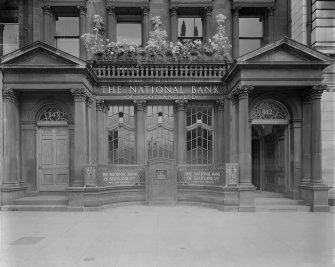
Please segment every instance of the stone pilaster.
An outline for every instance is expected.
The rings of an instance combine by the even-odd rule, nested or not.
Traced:
[[[87,148],[88,146],[87,153],[87,162],[88,164],[92,164],[93,162],[92,158],[93,154],[92,137],[92,106],[94,99],[93,95],[89,93],[87,96],[86,103],[87,101],[87,120],[86,118],[87,124]]]
[[[231,161],[230,153],[231,149],[231,144],[230,140],[231,136],[230,137],[231,123],[231,118],[230,120],[231,114],[231,102],[229,98],[227,97],[225,97],[224,102],[225,109],[224,110],[224,125],[223,129],[224,141],[224,157],[225,163],[230,163]]]
[[[72,182],[72,187],[79,187],[84,185],[84,171],[86,163],[87,153],[87,142],[86,107],[87,89],[71,89],[71,93],[72,93],[74,97],[75,113],[75,128],[74,133],[75,137],[74,142],[74,179]]]
[[[275,11],[273,7],[269,7],[271,8],[268,8],[268,25],[267,29],[268,29],[267,35],[268,37],[269,43],[273,43],[274,41],[274,11]]]
[[[303,137],[302,135],[303,143],[303,172],[302,176],[301,185],[305,185],[309,183],[310,183],[311,175],[311,153],[310,149],[311,145],[311,112],[311,96],[309,92],[305,92],[302,96],[303,100]]]
[[[170,41],[174,43],[176,43],[178,39],[178,11],[177,13],[178,8],[176,7],[172,7],[170,10],[170,24],[171,22],[170,29]]]
[[[204,8],[205,14],[205,34],[206,34],[205,38],[205,42],[209,42],[208,41],[212,36],[211,31],[212,19],[212,15],[213,7],[209,6]]]
[[[50,5],[44,5],[42,6],[43,14],[43,41],[47,44],[52,45],[51,36],[51,9]]]
[[[79,35],[81,36],[85,33],[87,32],[86,25],[86,12],[87,14],[86,1],[85,4],[81,5],[77,7],[79,11]],[[87,57],[86,49],[84,43],[82,42],[80,42],[79,50],[80,58],[85,60]]]
[[[4,24],[0,24],[0,57],[4,54],[4,50],[3,37],[4,28]]]
[[[239,12],[240,8],[237,7],[232,10],[233,14],[233,33],[232,40],[233,54],[233,58],[237,58],[239,55]]]
[[[115,11],[115,7],[111,6],[107,6],[106,8],[107,14],[107,37],[111,43],[116,41],[116,28]]]
[[[107,164],[107,147],[106,128],[105,121],[106,111],[106,107],[104,103],[104,100],[100,99],[96,99],[96,114],[97,120],[96,118],[97,136],[97,141],[96,139],[97,147],[97,163],[100,164]]]
[[[147,43],[149,38],[149,23],[150,9],[147,7],[143,7],[142,9],[143,23],[142,31],[142,35],[143,41],[142,39],[142,44],[144,47]]]
[[[136,160],[137,164],[141,164],[144,165],[146,161],[146,153],[145,146],[146,142],[145,137],[145,113],[146,101],[144,100],[135,100],[134,102],[136,113],[136,129],[135,133],[136,137],[135,143],[136,141],[135,147],[136,145]]]
[[[226,137],[224,134],[224,126],[225,122],[224,119],[225,101],[224,99],[220,99],[216,101],[217,117],[217,148],[216,146],[217,152],[216,163],[221,164],[225,163],[225,152],[224,141]]]
[[[187,144],[186,135],[186,121],[185,123],[186,116],[185,111],[186,105],[188,101],[186,100],[176,100],[175,103],[176,103],[177,111],[177,129],[176,133],[177,133],[176,137],[177,153],[177,164],[186,164],[187,157],[186,152],[186,142]]]

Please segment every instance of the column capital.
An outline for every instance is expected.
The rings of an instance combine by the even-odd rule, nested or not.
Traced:
[[[4,27],[5,25],[0,23],[0,33],[1,35],[4,30]]]
[[[77,7],[78,11],[79,9],[79,14],[82,15],[86,15],[87,10],[86,3],[78,6]]]
[[[206,6],[205,8],[204,6],[205,16],[211,16],[212,15],[213,7],[211,6]]]
[[[310,103],[311,101],[311,95],[309,90],[306,90],[301,93],[301,97],[304,103]]]
[[[267,7],[268,14],[272,16],[274,15],[275,8],[273,7]]]
[[[108,5],[107,7],[106,5],[107,14],[114,14],[115,10],[115,6],[112,6]]]
[[[224,111],[225,100],[223,99],[219,99],[217,100],[216,101],[216,106],[218,111]]]
[[[145,16],[149,16],[150,12],[150,8],[148,7],[141,7],[142,11],[142,14]]]
[[[51,7],[52,6],[48,5],[45,4],[41,6],[42,10],[43,10],[43,14],[46,15],[50,15],[51,13]]]
[[[94,99],[94,97],[90,92],[89,94],[88,92],[86,101],[89,108],[90,107],[91,107],[93,103]]]
[[[235,8],[234,6],[232,10],[233,16],[239,16],[239,13],[242,8],[241,6],[235,6]]]
[[[312,87],[309,91],[309,93],[311,97],[311,99],[316,98],[320,98],[322,96],[323,90],[324,92],[327,88],[327,85],[323,84],[318,84],[320,85],[316,85]]]
[[[176,6],[172,7],[170,9],[170,15],[173,16],[177,16],[178,14],[178,7]]]
[[[239,85],[236,90],[236,93],[239,99],[243,97],[249,97],[254,87],[251,85]]]
[[[175,100],[176,106],[178,111],[184,111],[185,109],[185,107],[188,102],[188,100]]]
[[[133,101],[135,106],[136,111],[144,111],[146,106],[146,100],[135,100]]]
[[[16,103],[17,99],[17,95],[15,91],[13,89],[4,87],[2,91],[2,95],[4,103],[5,102],[9,102]]]
[[[70,90],[72,94],[74,97],[74,101],[77,102],[85,102],[86,100],[87,94],[87,90],[83,88],[75,88],[77,89],[72,89]]]
[[[104,101],[103,99],[96,99],[96,110],[99,111],[104,111],[105,108]]]

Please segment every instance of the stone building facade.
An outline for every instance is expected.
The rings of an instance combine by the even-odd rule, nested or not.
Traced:
[[[70,0],[2,1],[0,9],[0,88],[2,93],[0,97],[0,160],[1,206],[10,205],[18,198],[29,195],[49,195],[62,194],[68,196],[68,210],[79,210],[101,207],[108,204],[133,203],[170,205],[175,204],[194,204],[215,206],[224,210],[254,211],[254,194],[259,190],[281,192],[289,198],[305,200],[313,211],[329,211],[328,192],[334,185],[334,57],[335,37],[325,40],[320,39],[324,30],[334,33],[333,18],[327,17],[329,23],[319,17],[325,15],[318,10],[334,10],[331,1],[306,1],[315,25],[305,30],[305,21],[300,21],[298,1],[250,0]],[[226,16],[226,31],[232,44],[230,52],[232,61],[208,57],[205,61],[173,62],[156,58],[142,62],[102,60],[87,52],[79,37],[91,29],[91,23],[94,13],[105,17],[104,38],[115,42],[128,38],[140,45],[145,45],[153,28],[149,19],[159,15],[171,42],[197,40],[207,43],[217,28],[215,17],[220,13]]]

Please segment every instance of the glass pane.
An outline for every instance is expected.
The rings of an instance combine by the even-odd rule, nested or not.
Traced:
[[[118,23],[117,26],[117,41],[122,43],[126,42],[127,43],[134,43],[138,45],[141,45],[141,31],[142,33],[141,27],[141,23]]]
[[[56,22],[56,29],[55,36],[79,36],[79,17],[59,17],[57,21]]]
[[[261,39],[240,39],[239,42],[240,55],[243,55],[247,53],[255,50],[261,47]]]
[[[56,38],[56,47],[61,50],[66,52],[74,56],[79,57],[79,38]]]
[[[3,54],[7,54],[19,48],[19,25],[17,24],[4,24],[3,39]]]
[[[200,18],[178,18],[178,37],[202,37],[202,19]]]
[[[260,18],[240,18],[239,21],[239,33],[240,37],[262,37],[263,35],[263,29],[262,20],[261,22]]]

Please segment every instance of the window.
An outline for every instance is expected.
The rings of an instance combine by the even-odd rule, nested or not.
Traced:
[[[117,41],[121,42],[122,43],[126,42],[127,43],[134,43],[138,45],[142,45],[142,26],[141,15],[118,15],[117,18]]]
[[[203,36],[203,31],[202,26],[203,28],[202,18],[198,17],[179,17],[178,20],[178,41],[183,42],[181,43],[186,43],[190,41],[198,40],[202,40]]]
[[[108,130],[108,160],[109,164],[134,164],[135,160],[134,123],[134,107],[127,105],[114,105],[110,107],[108,114],[107,128]]]
[[[260,17],[240,17],[239,20],[239,47],[240,49],[239,54],[242,55],[257,49],[261,47],[262,46],[263,38],[263,25],[262,18]]]
[[[213,109],[212,105],[201,104],[203,105],[191,105],[187,107],[186,118],[187,116],[187,164],[213,164],[213,129],[214,131],[213,122]]]
[[[77,57],[79,57],[79,17],[59,17],[56,21],[55,40],[55,44],[56,48],[57,48],[64,51]]]
[[[19,25],[16,23],[0,23],[1,24],[3,25],[3,44],[2,51],[0,51],[0,56],[3,55],[7,54],[19,48]]]

